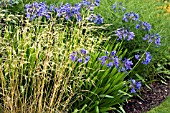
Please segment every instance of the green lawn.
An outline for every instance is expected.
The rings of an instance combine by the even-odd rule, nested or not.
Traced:
[[[146,113],[170,113],[170,96],[161,104],[159,104],[161,105],[157,107]]]

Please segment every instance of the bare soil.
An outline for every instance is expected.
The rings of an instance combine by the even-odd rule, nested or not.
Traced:
[[[169,96],[170,96],[170,80],[166,82],[168,83],[166,84],[164,84],[160,82],[154,82],[149,85],[151,89],[148,89],[146,86],[142,87],[141,91],[141,95],[142,99],[140,99],[140,98],[136,96],[132,98],[126,103],[125,104],[123,107],[126,112],[127,113],[145,113],[153,108],[157,106],[165,99]]]

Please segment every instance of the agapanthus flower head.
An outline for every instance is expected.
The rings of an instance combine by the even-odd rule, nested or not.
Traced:
[[[139,60],[140,59],[140,55],[138,54],[136,54],[135,57],[136,60]]]
[[[138,89],[140,89],[142,85],[141,82],[137,82],[136,85],[136,89],[140,90]]]
[[[128,42],[129,40],[133,40],[135,35],[134,32],[128,32],[127,35],[128,39],[127,37]]]
[[[115,68],[119,68],[119,59],[116,55],[113,60],[114,60],[114,65],[117,67]]]
[[[127,70],[131,70],[132,69],[131,65],[132,67],[133,63],[131,60],[125,58],[124,62],[124,66],[126,69]]]
[[[150,36],[149,34],[145,34],[145,38],[144,36],[143,40],[148,40]]]
[[[93,22],[96,24],[102,24],[103,22],[103,18],[98,14]]]
[[[90,2],[86,0],[82,0],[81,4],[85,6],[89,6],[91,3]]]
[[[87,53],[87,49],[86,51],[83,47],[80,51],[82,55],[83,54],[86,55]]]
[[[132,20],[133,21],[138,21],[139,19],[139,15],[133,12],[128,13],[124,14],[123,20],[126,22],[128,22]]]
[[[134,87],[131,88],[131,93],[136,93],[136,91]]]
[[[85,59],[84,63],[86,64],[86,62],[87,64],[90,59],[90,56],[86,56]]]
[[[132,84],[132,85],[136,85],[136,80],[135,80],[131,78],[130,79],[130,80]]]
[[[116,4],[114,4],[113,3],[112,8],[114,11],[114,12],[118,11],[116,9]]]
[[[104,20],[99,14],[97,15],[91,14],[88,18],[88,20],[94,23],[100,25],[98,24],[102,24]]]
[[[113,8],[114,12],[120,12],[120,11],[124,12],[126,9],[127,8],[123,7],[121,2],[116,2],[116,3],[112,5],[112,10]]]
[[[151,29],[151,24],[146,22],[142,22],[142,28],[147,31],[150,31]]]
[[[140,28],[140,24],[136,24],[136,29],[139,29]]]
[[[79,14],[81,10],[82,6],[80,3],[78,3],[73,6],[75,7],[72,7],[71,12],[71,13],[75,14]]]
[[[81,63],[83,60],[82,58],[79,58],[77,61]]]
[[[94,2],[96,6],[99,6],[100,4],[100,0],[97,0]]]
[[[150,63],[152,58],[151,54],[149,53],[151,52],[146,52],[145,55],[146,55],[144,61],[143,59],[142,64],[145,64],[146,65]]]
[[[77,58],[77,52],[72,52],[72,54],[70,54],[70,57],[73,62],[75,62]]]
[[[116,51],[114,50],[110,52],[110,55],[108,51],[105,51],[105,55],[100,57],[98,60],[101,61],[101,64],[104,65],[108,62],[108,64],[106,66],[111,68],[112,67],[115,65],[117,69],[119,65],[119,60],[117,56],[114,55],[116,55]]]
[[[87,55],[88,53],[88,51],[83,48],[78,52],[75,52],[75,51],[70,54],[70,60],[71,58],[72,62],[76,62],[76,61],[80,63],[84,62],[85,64],[89,62],[90,58],[91,57]]]
[[[137,92],[135,91],[140,89],[142,85],[140,81],[138,82],[135,80],[131,78],[130,77],[131,86],[130,84],[131,89],[131,93],[135,93]]]
[[[102,56],[97,60],[101,61],[101,64],[104,65],[105,64],[107,59],[108,59],[108,56]]]
[[[157,46],[157,47],[161,45],[161,38],[158,33],[157,35],[156,33],[155,38],[155,43]]]
[[[113,50],[110,55],[113,56],[115,56],[116,55],[116,51],[114,50]]]
[[[123,61],[121,57],[120,59],[116,54],[116,51],[114,50],[110,52],[106,51],[105,50],[105,55],[104,55],[97,59],[101,62],[102,66],[103,65],[107,64],[105,65],[110,68],[115,67],[118,69],[118,72],[126,72],[132,69],[133,62],[130,60],[125,58]]]
[[[146,41],[147,39],[149,43],[155,42],[155,43],[157,47],[161,45],[161,36],[160,38],[159,34],[156,34],[152,33],[153,34],[145,34],[145,37],[142,39]]]
[[[48,20],[50,17],[49,8],[45,2],[39,2],[41,3],[34,2],[31,4],[27,4],[25,5],[26,17],[31,20],[35,19],[36,17],[40,17],[45,16]]]
[[[118,38],[117,40],[122,40],[123,37],[124,39],[130,41],[128,40],[133,40],[135,36],[136,35],[132,32],[128,31],[129,30],[122,28],[120,28],[115,31],[115,35],[119,37]]]

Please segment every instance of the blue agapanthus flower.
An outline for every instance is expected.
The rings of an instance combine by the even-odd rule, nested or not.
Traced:
[[[116,2],[116,3],[112,5],[112,10],[113,8],[114,12],[119,12],[120,11],[124,12],[126,9],[127,8],[123,7],[121,2]]]
[[[71,58],[72,62],[76,62],[76,61],[80,63],[83,63],[84,61],[85,64],[89,62],[90,58],[89,54],[88,56],[88,51],[83,48],[78,52],[75,52],[75,51],[70,54],[70,60]]]
[[[85,64],[89,62],[90,58],[90,56],[86,56],[84,62]]]
[[[111,68],[112,67],[114,66],[113,62],[109,62],[106,66]]]
[[[140,55],[138,54],[136,54],[135,57],[136,60],[139,60],[140,59]]]
[[[88,20],[94,23],[100,25],[98,24],[102,24],[104,20],[103,17],[102,17],[98,14],[99,15],[91,14],[88,18]]]
[[[73,62],[75,62],[77,58],[77,52],[72,52],[72,54],[70,54],[70,57]]]
[[[136,91],[134,87],[131,88],[131,93],[136,93]]]
[[[101,56],[98,60],[100,61],[102,65],[105,65],[105,63],[107,67],[111,68],[115,66],[118,70],[120,72],[121,71],[122,72],[126,72],[132,69],[133,62],[130,60],[125,58],[123,61],[119,58],[118,57],[117,55],[116,57],[116,51],[114,50],[115,51],[111,51],[110,54],[107,50],[105,53],[105,55]]]
[[[140,24],[136,24],[136,29],[139,29],[140,28]]]
[[[106,66],[112,68],[110,67],[116,66],[117,69],[119,65],[119,60],[117,56],[116,55],[116,51],[114,50],[110,53],[110,55],[108,51],[106,51],[104,56],[102,56],[97,60],[101,61],[101,64],[104,65],[106,64]],[[108,63],[108,64],[105,63],[109,62]]]
[[[34,2],[31,4],[27,4],[25,5],[26,17],[27,18],[31,20],[35,19],[37,17],[42,17],[43,16],[47,18],[48,20],[50,17],[49,8],[47,4],[44,2],[36,3],[38,2]]]
[[[133,62],[128,59],[125,59],[124,62],[124,66],[126,69],[127,70],[131,70],[133,68],[131,67],[133,64]]]
[[[142,28],[147,31],[150,31],[151,29],[151,24],[146,22],[142,22]]]
[[[137,82],[136,85],[136,89],[140,90],[138,89],[140,89],[142,85],[141,82]]]
[[[101,5],[100,4],[100,0],[97,0],[93,3],[97,6]]]
[[[115,31],[115,35],[118,36],[118,39],[116,40],[120,40],[124,39],[130,41],[128,40],[133,40],[135,36],[136,35],[132,32],[128,31],[129,30],[122,28],[120,28]]]
[[[131,86],[130,84],[131,89],[131,93],[136,93],[136,90],[140,90],[140,89],[142,85],[140,81],[138,82],[135,80],[131,78],[130,77]]]
[[[142,64],[145,64],[146,65],[150,63],[152,58],[151,54],[149,53],[151,52],[146,52],[145,55],[146,55],[143,61],[142,60]]]
[[[155,43],[157,46],[157,47],[161,45],[161,36],[158,34],[156,34],[155,37]]]
[[[139,19],[139,15],[133,12],[129,12],[131,13],[125,13],[123,19],[125,22],[134,21],[138,21]]]
[[[144,35],[143,40],[145,40],[146,42],[146,40],[150,43],[154,42],[158,48],[161,44],[161,36],[159,34],[155,34],[153,33],[151,34],[145,34],[145,37]]]

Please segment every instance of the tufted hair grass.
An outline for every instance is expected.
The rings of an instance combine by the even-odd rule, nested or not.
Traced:
[[[57,23],[55,18],[53,18],[49,21],[45,21],[43,22],[38,19],[36,21],[32,22],[23,19],[23,16],[6,15],[5,17],[3,14],[3,21],[7,24],[3,24],[4,29],[0,33],[0,79],[1,89],[0,98],[3,108],[4,112],[10,113],[15,113],[20,112],[25,113],[30,112],[28,113],[39,112],[39,113],[46,112],[68,112],[71,108],[72,104],[78,100],[82,96],[81,92],[81,88],[83,84],[86,79],[84,79],[84,72],[87,68],[82,65],[78,66],[78,68],[76,63],[71,63],[70,56],[70,52],[84,48],[90,51],[94,51],[94,48],[98,46],[102,38],[97,36],[95,38],[91,32],[90,27],[92,25],[87,25],[83,23],[77,23],[75,27],[71,22],[63,24],[64,23]]]

